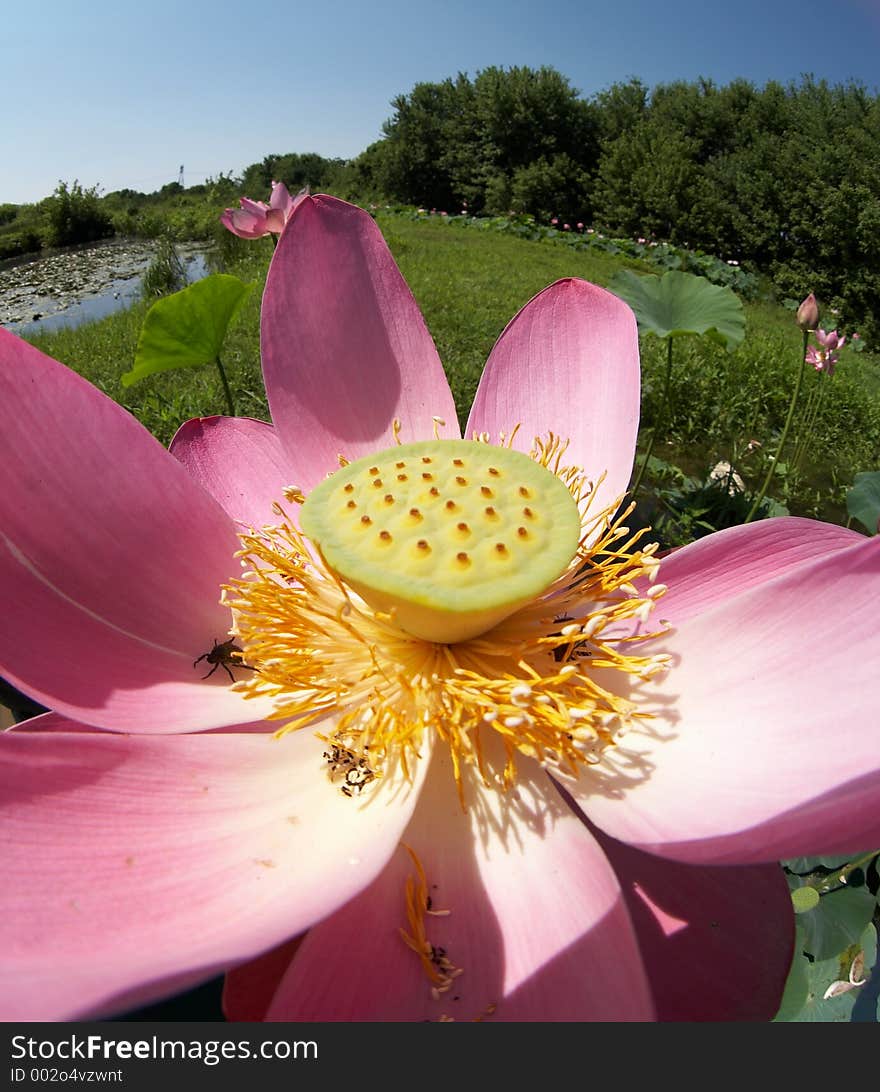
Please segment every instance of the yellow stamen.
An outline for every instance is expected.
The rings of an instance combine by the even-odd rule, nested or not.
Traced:
[[[619,741],[626,728],[646,715],[626,696],[630,681],[649,678],[668,667],[667,656],[639,653],[633,646],[659,634],[636,632],[663,595],[663,584],[638,594],[635,583],[654,580],[657,573],[656,544],[640,545],[645,532],[621,533],[633,506],[615,515],[616,504],[601,512],[590,511],[595,489],[579,469],[563,464],[565,444],[553,437],[536,443],[532,456],[565,483],[581,512],[580,540],[570,565],[546,590],[486,632],[456,643],[440,643],[411,635],[397,624],[394,611],[371,607],[328,567],[278,504],[279,525],[242,534],[245,575],[227,586],[225,600],[235,613],[235,639],[254,675],[235,684],[247,697],[272,697],[280,734],[301,729],[332,713],[336,727],[326,741],[360,760],[368,754],[370,773],[377,778],[398,771],[408,778],[430,734],[449,750],[463,806],[462,767],[477,768],[488,787],[499,785],[483,758],[488,733],[496,733],[503,743],[505,759],[499,786],[509,789],[515,781],[517,756],[529,756],[559,775],[577,777]],[[450,556],[457,572],[470,573],[489,563],[473,550],[485,540],[480,529],[452,522],[449,529],[459,542]],[[416,519],[407,541],[402,522],[393,534],[430,565],[434,535],[418,534]],[[504,555],[520,533],[514,520],[511,539],[491,538],[486,544],[493,566],[507,567]],[[380,532],[364,523],[364,542],[386,543]],[[609,672],[619,672],[622,686],[608,685]]]
[[[464,972],[452,963],[445,950],[432,944],[426,936],[425,915],[448,916],[449,910],[434,910],[428,892],[428,886],[423,866],[413,849],[404,843],[400,843],[411,858],[416,870],[416,877],[408,876],[405,889],[406,915],[410,933],[401,927],[399,932],[405,944],[418,956],[426,976],[431,984],[431,995],[435,1001],[452,986],[454,980]]]

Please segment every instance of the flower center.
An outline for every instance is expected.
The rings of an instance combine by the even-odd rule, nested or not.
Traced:
[[[301,528],[319,548],[327,565],[373,608],[390,614],[402,631],[439,644],[461,642],[485,632],[543,591],[567,568],[577,549],[581,517],[570,491],[556,475],[522,453],[472,441],[439,440],[404,444],[346,465],[318,486],[305,501],[301,514]]]
[[[666,669],[668,656],[638,653],[638,643],[658,635],[640,630],[665,587],[653,583],[657,573],[656,544],[638,545],[645,532],[632,533],[622,523],[629,511],[591,511],[595,488],[577,467],[562,465],[566,445],[554,437],[536,441],[530,457],[486,442],[446,441],[406,444],[344,466],[305,498],[292,487],[285,496],[301,503],[301,532],[278,504],[279,524],[241,534],[244,575],[225,588],[225,600],[234,612],[236,646],[253,675],[235,684],[247,696],[271,696],[283,732],[302,728],[332,714],[333,729],[325,736],[328,774],[351,797],[397,769],[408,778],[429,737],[448,747],[463,803],[462,765],[475,766],[485,784],[507,789],[515,782],[517,756],[526,756],[564,776],[575,776],[613,745],[632,720],[643,716],[629,696],[632,682]],[[503,769],[490,758],[489,735],[501,740]]]

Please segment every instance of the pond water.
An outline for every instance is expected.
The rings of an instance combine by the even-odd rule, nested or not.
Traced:
[[[120,240],[115,239],[78,247],[60,249],[44,255],[0,262],[0,325],[22,335],[74,326],[101,318],[136,301],[140,296],[142,276],[153,259],[157,243],[147,240]],[[204,244],[188,243],[175,246],[190,283],[207,275],[207,248]]]

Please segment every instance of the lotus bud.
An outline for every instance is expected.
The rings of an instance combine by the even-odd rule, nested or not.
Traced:
[[[814,294],[810,293],[803,301],[800,305],[797,311],[796,321],[801,329],[807,331],[816,329],[819,321],[819,308]]]

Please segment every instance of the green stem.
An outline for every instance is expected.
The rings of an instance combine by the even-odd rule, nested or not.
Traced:
[[[815,397],[811,403],[806,424],[798,441],[794,463],[796,467],[805,455],[808,443],[812,436],[821,407],[823,398],[828,381],[828,376],[820,372],[817,377],[818,381]]]
[[[795,431],[795,441],[791,463],[794,468],[798,467],[803,456],[810,428],[810,424],[818,393],[818,386],[814,385],[807,397],[803,413],[800,416],[799,424]],[[817,379],[821,378],[820,374]]]
[[[771,460],[766,476],[760,491],[756,497],[744,521],[745,525],[751,522],[764,499],[784,448],[794,415],[795,408],[798,401],[805,371],[808,336],[808,331],[804,331],[800,367],[785,423],[776,454]]]
[[[660,427],[664,422],[671,386],[672,358],[672,338],[667,336],[667,359],[664,386],[660,409],[654,426],[651,432],[647,448],[635,481],[630,490],[630,494],[634,497],[641,483],[653,450],[655,437]]]
[[[228,410],[230,416],[235,417],[236,413],[232,393],[230,387],[224,368],[218,355],[215,359],[225,393]]]
[[[848,863],[840,869],[823,878],[814,884],[822,895],[840,888],[831,885],[845,886],[849,875],[856,869],[868,864],[880,851],[875,849]]]

